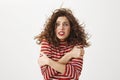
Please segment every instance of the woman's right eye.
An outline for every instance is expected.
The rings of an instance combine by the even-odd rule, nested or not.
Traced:
[[[55,26],[57,27],[61,24],[58,23],[56,23]]]

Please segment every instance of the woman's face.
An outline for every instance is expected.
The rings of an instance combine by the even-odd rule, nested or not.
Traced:
[[[70,23],[66,17],[64,16],[59,17],[57,18],[55,28],[56,26],[55,32],[58,39],[60,39],[60,41],[63,41],[69,36],[70,32]]]

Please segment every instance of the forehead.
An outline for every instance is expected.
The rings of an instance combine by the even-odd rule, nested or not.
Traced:
[[[68,17],[62,16],[61,16],[57,18],[56,22],[62,22],[60,21],[64,22],[68,22],[70,21],[66,18]]]

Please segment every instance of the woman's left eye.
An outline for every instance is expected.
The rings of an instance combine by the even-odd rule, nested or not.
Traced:
[[[67,26],[70,24],[65,23],[62,25]]]

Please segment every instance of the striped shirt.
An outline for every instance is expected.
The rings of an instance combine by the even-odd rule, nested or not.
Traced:
[[[83,63],[83,59],[81,58],[74,58],[70,60],[65,66],[65,72],[66,73],[62,74],[59,72],[50,67],[51,66],[45,65],[40,67],[41,69],[42,74],[45,80],[78,80],[81,73]],[[44,40],[41,42],[41,51],[46,54],[49,58],[55,61],[57,61],[64,56],[66,52],[70,52],[74,46],[67,45],[66,42],[60,42],[60,43],[59,47],[55,47],[47,42],[48,41]]]

